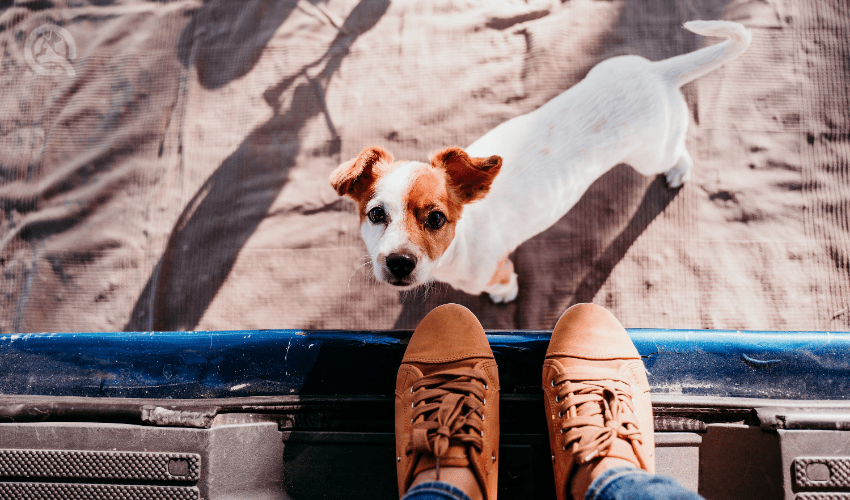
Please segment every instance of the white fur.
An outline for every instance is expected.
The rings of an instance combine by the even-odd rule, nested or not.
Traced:
[[[679,187],[689,178],[692,161],[685,147],[685,136],[689,119],[687,105],[678,87],[740,55],[750,43],[750,32],[738,23],[723,21],[693,21],[685,24],[686,29],[705,35],[728,36],[729,40],[685,55],[654,63],[637,56],[621,56],[604,61],[592,69],[585,79],[536,110],[503,123],[465,149],[470,156],[500,155],[503,160],[502,168],[485,199],[466,207],[456,227],[454,239],[433,270],[432,277],[470,294],[489,293],[494,302],[511,301],[517,294],[516,274],[512,275],[510,285],[488,286],[500,260],[524,242],[554,224],[571,208],[594,181],[619,163],[626,163],[645,176],[664,173],[671,188]]]
[[[376,277],[389,281],[391,277],[385,266],[386,255],[392,252],[411,252],[419,259],[413,277],[416,285],[435,278],[469,294],[488,293],[494,302],[509,302],[517,296],[518,286],[516,274],[512,273],[508,284],[488,285],[495,273],[499,262],[523,242],[546,229],[563,217],[593,182],[617,164],[626,163],[645,176],[665,173],[670,188],[678,187],[689,178],[692,161],[684,146],[689,114],[680,86],[736,57],[746,49],[750,41],[750,32],[738,23],[723,21],[692,21],[684,27],[700,34],[728,37],[726,41],[694,52],[654,63],[637,56],[622,56],[603,61],[591,70],[585,79],[536,110],[501,124],[468,147],[465,151],[472,157],[502,156],[502,168],[484,199],[466,206],[455,228],[455,236],[445,253],[433,262],[410,242],[401,223],[404,216],[402,205],[415,163],[406,163],[381,179],[367,209],[381,202],[390,220],[386,227],[365,220],[361,232],[374,261]]]

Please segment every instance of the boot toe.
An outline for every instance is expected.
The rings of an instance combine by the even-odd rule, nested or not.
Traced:
[[[434,309],[425,316],[415,330],[410,340],[402,362],[441,363],[476,358],[493,358],[493,354],[483,328],[473,313],[463,306],[456,304],[445,304]]]
[[[639,354],[623,326],[610,311],[595,304],[577,304],[565,311],[558,321],[553,331],[546,357],[565,356],[587,359],[640,359]]]

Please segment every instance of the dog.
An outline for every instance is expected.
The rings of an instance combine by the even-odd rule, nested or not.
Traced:
[[[645,176],[664,174],[669,187],[676,189],[689,179],[693,162],[684,144],[690,115],[680,87],[738,57],[750,45],[751,32],[742,25],[731,21],[690,21],[683,26],[695,34],[728,38],[721,43],[654,63],[639,56],[617,56],[597,64],[583,80],[534,111],[502,123],[465,149],[450,147],[430,155],[430,163],[396,161],[388,151],[378,146],[367,147],[355,158],[340,165],[330,176],[330,183],[340,196],[349,196],[357,203],[362,236],[368,249],[376,278],[405,290],[435,280],[474,295],[486,292],[494,303],[512,302],[518,294],[518,279],[508,255],[522,243],[551,226],[566,214],[593,182],[616,165],[624,162]]]

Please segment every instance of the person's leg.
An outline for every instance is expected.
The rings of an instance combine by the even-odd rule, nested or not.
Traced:
[[[654,475],[655,467],[653,420],[648,381],[641,358],[624,328],[608,310],[593,304],[580,304],[570,308],[562,315],[553,331],[543,367],[543,384],[552,458],[558,499],[588,500],[694,498],[700,497],[686,490],[669,478]]]
[[[463,490],[449,483],[441,481],[424,482],[414,486],[405,493],[401,500],[471,500]]]
[[[615,467],[604,470],[591,484],[583,500],[705,500],[700,495],[685,488],[672,478],[649,473],[633,467]]]
[[[455,303],[434,308],[419,324],[409,342],[398,373],[395,395],[395,426],[399,495],[407,499],[495,500],[497,483],[499,427],[499,383],[497,367],[486,336],[479,322],[469,310]]]

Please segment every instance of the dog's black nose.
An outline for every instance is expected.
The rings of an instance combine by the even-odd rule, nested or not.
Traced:
[[[389,255],[386,260],[386,264],[392,275],[398,278],[403,278],[408,276],[416,266],[417,260],[415,256],[410,254],[403,254],[395,253]]]

